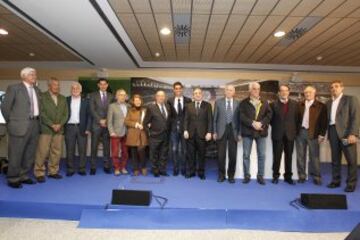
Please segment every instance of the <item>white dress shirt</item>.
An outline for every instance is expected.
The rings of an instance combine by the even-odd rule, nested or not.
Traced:
[[[160,110],[161,113],[162,109],[162,105],[164,106],[164,108],[166,119],[168,116],[168,115],[165,103],[164,104],[157,104]]]
[[[230,102],[230,107],[233,112],[233,98],[230,99],[226,98],[225,99],[225,109],[227,109],[228,103],[229,100]]]
[[[302,123],[302,127],[305,127],[303,128],[308,129],[309,127],[309,110],[311,106],[314,102],[314,100],[309,100],[311,101],[306,100],[305,103],[305,107]]]
[[[180,99],[181,108],[183,109],[184,107],[184,97],[182,96],[180,97],[175,97],[174,102],[174,107],[177,113],[179,113],[178,106],[178,100]]]
[[[81,102],[81,98],[80,96],[78,97],[73,97],[71,98],[70,111],[70,117],[68,123],[71,124],[79,124],[80,122],[80,112]]]
[[[32,90],[33,98],[32,96],[34,108],[33,113],[34,117],[39,116],[39,110],[38,99],[37,97],[35,88],[33,86],[33,92]],[[30,99],[30,94],[31,90],[30,89],[31,85],[28,83],[24,81],[23,82],[24,84],[27,89],[27,91]]]
[[[331,108],[330,121],[330,125],[334,125],[336,122],[336,115],[338,106],[341,99],[343,95],[343,93],[341,93],[335,100],[333,97]]]

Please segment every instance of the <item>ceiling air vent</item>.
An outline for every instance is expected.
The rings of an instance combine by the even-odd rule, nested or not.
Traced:
[[[186,44],[189,42],[191,34],[190,18],[190,14],[175,14],[173,19],[174,21],[174,32],[175,40],[176,44]]]
[[[313,28],[316,24],[322,20],[322,17],[305,17],[298,25],[288,32],[285,36],[279,43],[280,46],[287,46],[289,45],[300,38]]]

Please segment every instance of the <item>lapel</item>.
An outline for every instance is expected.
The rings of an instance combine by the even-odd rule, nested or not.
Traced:
[[[156,102],[155,105],[155,106],[158,112],[158,115],[159,113],[161,117],[165,120],[168,118],[165,118],[161,112],[160,108]],[[168,114],[168,109],[166,109],[167,113],[167,117],[169,113]],[[166,105],[163,106],[166,108]]]
[[[49,91],[48,90],[45,94],[45,96],[47,99],[46,103],[47,102],[53,106],[55,108],[57,108],[57,106],[54,101],[52,97],[51,96]],[[58,99],[58,106],[59,104],[59,97]]]
[[[340,100],[338,105],[335,117],[337,116],[340,110],[341,110],[345,103],[345,96],[343,95]]]
[[[23,90],[23,93],[26,97],[28,103],[30,104],[30,99],[29,94],[26,87],[24,83],[22,83],[24,82],[20,83],[20,88],[22,92]]]

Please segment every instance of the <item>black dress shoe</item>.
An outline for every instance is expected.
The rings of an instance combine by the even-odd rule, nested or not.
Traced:
[[[283,180],[290,185],[295,185],[295,182],[291,179],[290,178],[288,179]]]
[[[232,177],[228,179],[228,181],[230,184],[234,184],[235,183],[235,179]]]
[[[251,177],[247,176],[243,179],[242,183],[244,184],[248,184],[250,182],[250,178]]]
[[[195,173],[189,173],[185,175],[186,178],[190,178],[195,177]]]
[[[326,188],[336,188],[340,187],[341,183],[340,185],[340,182],[332,182],[326,186],[328,187]]]
[[[104,169],[104,173],[109,174],[111,174],[111,168],[104,167],[103,171]]]
[[[272,181],[273,184],[278,184],[279,180],[278,178],[273,178]]]
[[[78,174],[82,176],[86,176],[86,171],[78,171]]]
[[[21,182],[22,184],[26,184],[31,185],[36,184],[36,182],[29,178],[30,179],[22,180]]]
[[[258,176],[257,178],[257,182],[261,185],[265,185],[266,184],[264,178],[262,176]]]
[[[198,176],[201,180],[205,180],[206,179],[205,174],[198,174]]]
[[[301,184],[305,183],[306,179],[304,178],[299,178],[297,182]]]
[[[38,176],[40,177],[36,177],[36,181],[39,183],[44,183],[46,181],[45,176]]]
[[[218,176],[217,182],[219,182],[220,183],[225,181],[225,177],[223,176]]]
[[[186,170],[181,170],[181,175],[186,176]]]
[[[70,177],[74,175],[74,172],[67,172],[66,175],[68,177]]]
[[[319,186],[322,185],[322,181],[319,179],[313,179],[313,182],[314,184]]]
[[[345,189],[343,190],[346,192],[354,192],[356,188],[356,186],[354,185],[347,185]]]
[[[153,176],[157,178],[161,176],[160,175],[159,173],[153,173]]]
[[[168,176],[170,175],[166,172],[160,172],[158,173],[162,176]]]
[[[178,169],[174,169],[173,172],[173,176],[178,176],[179,174],[179,170]]]
[[[58,174],[52,174],[47,176],[50,178],[52,178],[57,180],[62,179],[62,175],[61,175],[57,173]]]
[[[8,182],[8,186],[12,188],[16,188],[17,189],[22,188],[22,186],[21,182]]]
[[[90,170],[90,175],[95,175],[96,174],[96,170],[97,169],[93,168],[91,169]]]

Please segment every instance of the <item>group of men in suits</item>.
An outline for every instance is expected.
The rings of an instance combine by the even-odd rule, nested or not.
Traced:
[[[290,88],[286,85],[280,85],[278,99],[271,103],[261,97],[260,83],[254,82],[249,83],[249,96],[240,102],[235,97],[235,86],[229,85],[225,86],[224,96],[216,100],[213,113],[211,104],[203,99],[203,91],[199,88],[193,88],[193,100],[183,95],[183,86],[179,81],[173,84],[174,96],[167,99],[164,91],[158,90],[155,95],[155,102],[147,107],[143,121],[144,129],[148,132],[149,146],[149,155],[152,173],[155,177],[167,176],[167,159],[170,152],[174,162],[173,175],[184,175],[187,179],[197,175],[202,180],[206,179],[206,149],[210,140],[216,141],[218,151],[218,182],[224,182],[227,176],[229,183],[235,183],[235,172],[237,160],[237,144],[242,140],[243,152],[244,185],[251,181],[250,170],[250,160],[252,145],[256,141],[258,166],[257,183],[265,185],[264,177],[266,142],[269,126],[272,126],[273,174],[272,183],[278,184],[280,175],[279,171],[283,152],[285,163],[284,181],[292,185],[296,183],[292,180],[292,157],[295,144],[297,151],[296,158],[299,178],[298,183],[305,183],[307,176],[307,149],[309,149],[309,174],[317,186],[322,184],[319,155],[319,146],[325,139],[326,133],[330,141],[332,161],[332,180],[328,187],[335,188],[341,186],[341,158],[343,152],[348,165],[348,175],[345,192],[355,191],[357,180],[357,157],[356,144],[359,136],[360,116],[357,98],[343,94],[344,87],[342,81],[333,81],[331,85],[331,98],[325,105],[316,99],[316,90],[314,86],[306,86],[304,92],[304,101],[297,102],[289,98]],[[48,82],[49,90],[41,94],[36,85],[36,69],[24,68],[20,74],[23,82],[8,86],[1,108],[9,134],[9,163],[7,177],[9,187],[20,188],[24,184],[35,184],[29,174],[32,168],[37,182],[45,182],[46,168],[46,159],[48,159],[48,177],[60,180],[59,166],[63,137],[65,135],[67,158],[67,176],[71,176],[76,172],[74,161],[76,144],[79,152],[79,175],[86,175],[86,138],[91,133],[91,150],[90,175],[96,175],[98,145],[101,140],[103,145],[104,173],[112,173],[112,164],[118,174],[122,173],[126,174],[127,150],[125,146],[126,132],[124,121],[127,112],[126,93],[123,89],[116,92],[116,102],[112,103],[115,96],[108,91],[108,81],[100,78],[97,83],[99,90],[90,94],[90,98],[83,98],[81,85],[75,82],[71,86],[71,96],[66,98],[59,93],[59,81],[53,77]],[[110,144],[115,154],[111,163],[110,154]],[[119,145],[122,145],[121,162],[118,157]],[[226,168],[226,155],[229,160]]]

